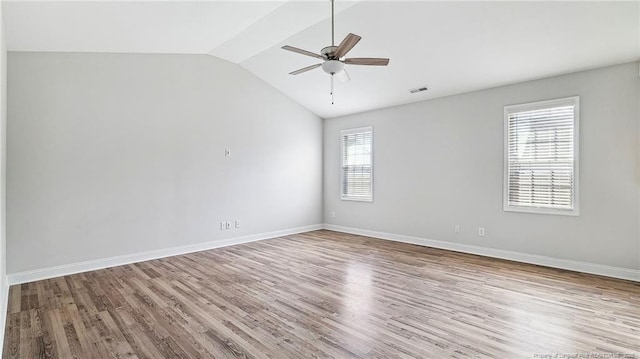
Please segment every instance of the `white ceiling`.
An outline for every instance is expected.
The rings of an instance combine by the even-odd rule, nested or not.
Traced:
[[[640,59],[640,2],[492,2],[346,1],[336,0],[336,42],[350,32],[363,36],[360,42],[347,57],[390,57],[389,67],[346,66],[352,81],[335,84],[335,105],[331,105],[329,97],[329,77],[319,69],[295,76],[287,75],[293,70],[316,63],[316,59],[281,50],[281,46],[286,44],[317,52],[330,43],[329,0],[301,1],[184,1],[144,2],[116,1],[109,2],[87,1],[64,2],[2,1],[9,51],[41,51],[210,54],[239,64],[323,118],[327,118],[549,76]],[[410,95],[408,89],[428,85],[430,91]]]

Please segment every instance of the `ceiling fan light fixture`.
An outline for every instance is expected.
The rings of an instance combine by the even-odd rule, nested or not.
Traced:
[[[340,61],[336,60],[330,60],[323,63],[322,66],[323,71],[327,73],[328,74],[333,75],[340,72],[344,69],[344,65],[345,64]]]

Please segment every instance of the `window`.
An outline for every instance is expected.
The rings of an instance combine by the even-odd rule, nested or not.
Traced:
[[[372,142],[373,136],[372,127],[365,127],[341,131],[341,152],[342,156],[341,177],[341,199],[346,200],[366,201],[373,202],[372,148]]]
[[[579,97],[561,99],[527,104],[508,106],[504,107],[505,133],[504,194],[504,211],[511,211],[552,214],[578,215],[578,149]]]

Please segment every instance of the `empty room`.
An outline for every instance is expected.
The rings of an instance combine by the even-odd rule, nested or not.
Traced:
[[[2,358],[636,358],[640,359],[640,1],[420,1],[264,0],[258,1],[0,0],[0,317]]]

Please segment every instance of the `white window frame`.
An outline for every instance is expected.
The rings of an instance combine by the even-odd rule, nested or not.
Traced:
[[[518,212],[540,214],[579,216],[579,121],[579,116],[580,100],[579,96],[573,96],[564,98],[528,103],[504,106],[504,157],[503,161],[504,165],[503,171],[503,210],[509,212]],[[519,206],[509,205],[509,147],[509,114],[516,112],[529,111],[555,107],[565,105],[574,105],[574,127],[573,131],[574,155],[573,167],[574,173],[574,178],[572,198],[573,210],[564,209],[540,207]]]
[[[341,129],[340,138],[340,194],[341,200],[347,201],[368,202],[373,202],[374,192],[374,150],[373,152],[374,144],[374,134],[372,126],[368,126],[364,127],[354,128],[342,130]],[[370,153],[371,157],[371,193],[370,197],[355,197],[346,195],[343,193],[344,183],[344,165],[343,161],[344,155],[344,136],[355,133],[360,133],[363,132],[371,132],[371,149]]]

